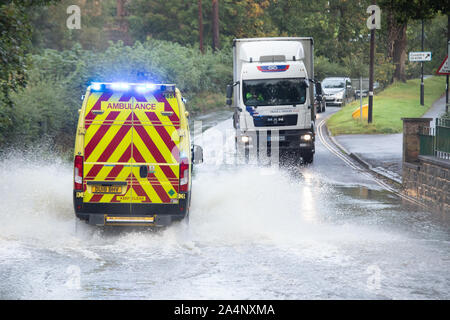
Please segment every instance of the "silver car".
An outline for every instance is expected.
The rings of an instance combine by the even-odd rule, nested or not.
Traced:
[[[347,77],[327,77],[322,81],[322,85],[324,92],[325,101],[327,106],[332,105],[342,106],[352,98],[354,97],[354,92],[352,86],[351,79]]]

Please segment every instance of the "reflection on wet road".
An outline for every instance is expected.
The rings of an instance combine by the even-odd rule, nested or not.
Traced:
[[[450,224],[447,216],[426,211],[383,189],[373,180],[347,165],[318,141],[315,160],[313,165],[274,169],[266,167],[222,165],[207,163],[197,166],[194,181],[190,225],[178,224],[157,232],[145,230],[101,230],[81,224],[75,231],[72,203],[72,166],[62,161],[45,161],[21,154],[0,161],[0,179],[9,183],[0,185],[2,207],[0,217],[0,298],[93,299],[123,298],[128,299],[350,299],[450,299]],[[207,138],[231,128],[231,120],[226,120],[208,128],[204,133],[205,158],[218,152],[215,145],[223,146],[227,142]]]

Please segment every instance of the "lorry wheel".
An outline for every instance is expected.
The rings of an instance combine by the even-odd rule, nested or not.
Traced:
[[[314,158],[314,154],[311,152],[306,152],[302,154],[302,158],[304,163],[309,164],[311,164],[312,163]]]

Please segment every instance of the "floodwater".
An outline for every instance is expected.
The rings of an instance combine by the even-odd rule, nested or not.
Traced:
[[[395,195],[383,189],[372,180],[344,164],[318,141],[314,165],[277,168],[210,163],[206,159],[218,153],[224,142],[213,137],[231,127],[231,121],[227,120],[208,127],[204,134],[205,163],[196,167],[189,226],[180,223],[159,231],[143,229],[103,229],[75,223],[72,204],[72,165],[57,158],[33,156],[22,153],[13,153],[0,161],[0,201],[0,298],[5,299],[450,299],[450,224],[447,215],[429,212],[406,202]]]

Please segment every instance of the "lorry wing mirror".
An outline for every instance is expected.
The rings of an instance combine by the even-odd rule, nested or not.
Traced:
[[[321,95],[322,93],[321,83],[320,82],[316,82],[315,85],[317,94]]]
[[[233,91],[233,85],[227,85],[226,90],[226,104],[227,106],[231,106],[232,102],[231,97],[232,99]]]
[[[201,147],[197,145],[193,145],[192,148],[192,152],[193,164],[198,164],[203,163],[203,151],[202,147]]]

